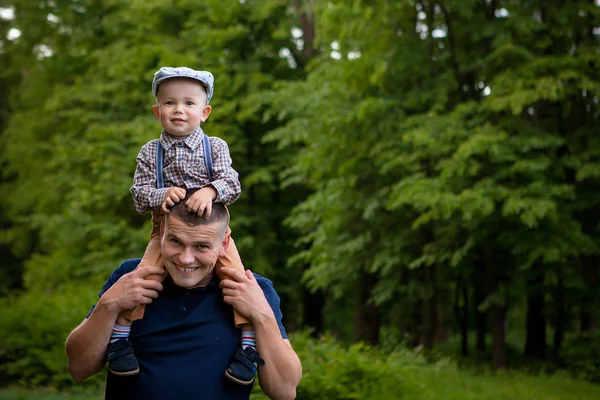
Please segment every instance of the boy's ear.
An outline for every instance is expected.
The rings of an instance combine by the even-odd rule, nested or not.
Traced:
[[[205,122],[208,118],[212,110],[212,108],[210,105],[206,105],[203,110],[202,113],[201,118],[201,122]]]
[[[160,113],[159,109],[157,105],[153,105],[152,108],[153,112],[156,117],[156,118],[160,120]]]

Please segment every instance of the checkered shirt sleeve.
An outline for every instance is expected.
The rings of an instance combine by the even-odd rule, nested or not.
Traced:
[[[142,214],[149,211],[159,209],[163,201],[168,187],[157,189],[156,184],[157,175],[156,174],[156,164],[155,160],[157,148],[158,139],[147,143],[141,148],[136,160],[136,170],[134,174],[134,183],[130,190],[133,197],[135,209],[138,213]]]
[[[241,193],[241,185],[239,179],[239,175],[236,170],[232,168],[232,161],[227,143],[223,140],[217,137],[210,137],[211,147],[211,152],[213,160],[213,170],[212,168],[213,181],[209,183],[216,189],[218,194],[215,201],[221,202],[228,205],[238,199]]]

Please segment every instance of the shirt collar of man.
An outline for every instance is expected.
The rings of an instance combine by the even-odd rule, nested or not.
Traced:
[[[199,293],[203,292],[207,290],[214,290],[219,289],[219,285],[220,281],[216,273],[215,274],[213,270],[213,275],[211,281],[206,286],[193,288],[189,289],[180,287],[174,284],[170,276],[168,276],[163,283],[163,288],[166,292],[174,294],[193,293]]]
[[[203,139],[204,133],[199,126],[192,134],[182,139],[174,137],[163,129],[161,133],[160,140],[162,147],[166,150],[168,150],[177,143],[180,142],[184,143],[190,150],[196,150],[201,144]]]

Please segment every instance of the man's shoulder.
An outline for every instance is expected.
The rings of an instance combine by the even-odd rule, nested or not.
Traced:
[[[120,272],[121,274],[122,275],[129,272],[133,271],[139,264],[141,260],[141,258],[135,258],[133,259],[129,259],[125,260],[117,267],[113,273]]]
[[[271,280],[253,272],[253,274],[257,282],[263,291],[268,300],[272,300],[279,301],[279,297],[277,293]]]
[[[272,287],[273,285],[271,280],[258,274],[253,272],[253,274],[255,278],[261,287],[264,285],[265,286],[270,286]]]
[[[129,259],[124,261],[114,270],[105,283],[102,289],[99,294],[100,297],[105,292],[122,276],[136,269],[141,260],[139,257],[135,259]]]

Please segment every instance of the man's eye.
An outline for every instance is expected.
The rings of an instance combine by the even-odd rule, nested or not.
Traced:
[[[179,245],[180,243],[181,242],[176,239],[170,239],[170,243],[174,245]]]

